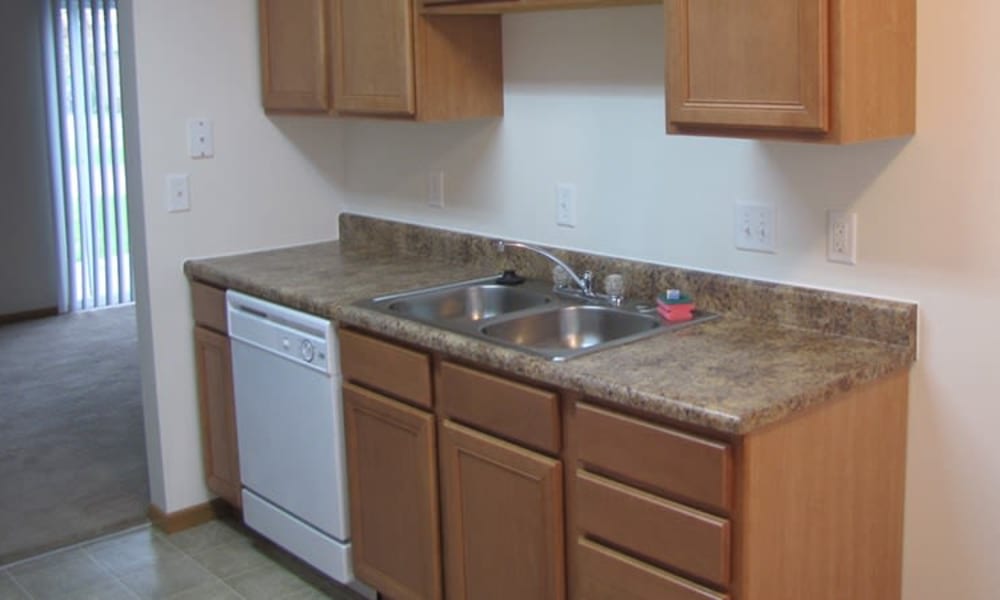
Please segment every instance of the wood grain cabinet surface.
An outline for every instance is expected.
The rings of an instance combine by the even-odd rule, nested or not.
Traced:
[[[903,371],[855,389],[786,420],[743,435],[730,435],[642,418],[570,391],[547,391],[501,373],[485,371],[348,330],[342,349],[346,366],[364,356],[381,364],[395,349],[424,356],[431,366],[434,401],[416,406],[380,395],[367,375],[343,386],[355,565],[359,578],[393,599],[668,600],[898,600],[901,595],[902,520],[906,438],[907,372]],[[366,371],[356,365],[344,373]]]
[[[374,587],[387,597],[397,600],[439,600],[442,596],[440,536],[434,419],[433,415],[348,383],[343,388],[352,550],[355,572],[359,579]]]
[[[224,291],[198,282],[191,282],[193,315],[196,325],[194,329],[194,340],[198,399],[201,424],[202,454],[207,487],[225,501],[238,509],[241,505],[241,488],[232,374],[231,349],[226,327]]]
[[[448,600],[563,600],[565,596],[563,489],[561,462],[446,420],[441,425],[440,461],[443,496],[446,588]]]
[[[417,0],[259,0],[263,103],[268,112],[337,114],[438,121],[501,116],[503,112],[501,25],[498,15],[475,15],[444,17],[419,14]]]
[[[669,132],[752,137],[780,137],[810,141],[844,143],[909,135],[915,130],[915,0],[714,0],[707,2],[692,0],[664,0],[667,38],[667,96],[668,128]]]
[[[259,19],[263,107],[270,112],[311,113],[327,113],[332,110],[329,41],[329,0],[259,0]]]

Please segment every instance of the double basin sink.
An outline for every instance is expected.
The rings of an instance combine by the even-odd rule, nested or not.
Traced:
[[[358,304],[388,314],[410,319],[540,356],[555,361],[562,361],[584,354],[623,344],[710,318],[715,315],[697,312],[691,321],[673,323],[662,320],[653,307],[629,304],[614,307],[596,300],[564,296],[553,291],[550,284],[531,280],[516,286],[496,284],[496,277],[491,277],[377,297]]]

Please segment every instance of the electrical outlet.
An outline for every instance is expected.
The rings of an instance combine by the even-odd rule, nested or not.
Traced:
[[[440,170],[432,171],[428,174],[428,186],[427,190],[428,200],[428,204],[433,207],[440,208],[444,208],[445,204],[444,195],[444,172]]]
[[[841,210],[828,210],[827,250],[827,261],[851,265],[855,265],[857,261],[857,214]]]
[[[776,249],[775,235],[776,231],[776,210],[773,206],[742,204],[736,204],[734,218],[734,244],[737,249],[768,253],[775,253]]]
[[[577,223],[576,203],[577,193],[576,186],[568,183],[556,183],[556,224],[563,227],[574,228]]]
[[[181,212],[190,210],[190,199],[189,178],[187,174],[171,174],[166,176],[166,208],[168,212]]]

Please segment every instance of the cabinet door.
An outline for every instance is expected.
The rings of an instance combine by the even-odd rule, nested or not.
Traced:
[[[667,74],[668,118],[672,126],[712,125],[725,127],[768,128],[821,132],[829,129],[829,80],[828,0],[665,0],[667,43]]]
[[[351,384],[344,384],[343,391],[354,570],[358,578],[394,600],[436,600],[442,598],[437,480],[434,456],[435,448],[434,420],[432,415]]]
[[[341,112],[415,115],[413,23],[413,0],[332,0],[330,24],[332,35],[334,95],[336,109]]]
[[[229,338],[202,327],[195,327],[194,332],[199,405],[201,420],[204,468],[209,489],[234,506],[241,507],[241,494],[234,398],[233,394],[231,352]]]
[[[565,593],[562,464],[557,461],[444,420],[441,433],[441,463],[443,483],[446,560],[446,578],[449,600],[563,600]]]
[[[330,110],[328,32],[328,0],[259,0],[263,104],[266,110],[306,112],[326,112]]]

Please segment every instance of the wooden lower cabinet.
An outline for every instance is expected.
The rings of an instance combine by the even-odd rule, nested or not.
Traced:
[[[232,368],[230,342],[228,337],[197,325],[194,332],[199,405],[202,428],[203,458],[207,487],[234,507],[241,508],[241,491],[235,411],[232,378]]]
[[[410,385],[397,385],[400,377],[356,365],[346,356],[344,400],[355,569],[358,577],[392,600],[839,600],[898,600],[901,596],[902,517],[904,490],[908,372],[903,371],[859,387],[785,420],[739,436],[641,418],[568,391],[546,390],[505,375],[455,363],[353,331],[341,351],[370,353],[377,365],[398,364],[386,356],[407,357]]]
[[[448,600],[563,600],[565,596],[562,466],[561,462],[446,420],[441,423],[440,459],[443,499],[446,587]]]
[[[194,342],[197,390],[200,418],[203,463],[207,488],[234,507],[241,508],[241,489],[232,372],[231,348],[227,330],[225,290],[193,280],[190,284],[192,313],[194,324]]]
[[[580,537],[576,550],[580,576],[576,600],[728,600],[730,596],[700,586],[682,578],[592,541]]]
[[[343,391],[354,569],[358,578],[379,590],[385,597],[394,600],[439,600],[442,596],[438,502],[438,484],[435,460],[435,428],[433,415],[346,382]]]

